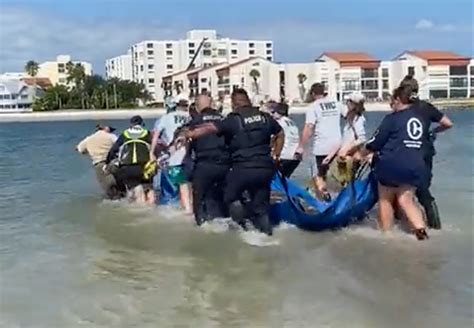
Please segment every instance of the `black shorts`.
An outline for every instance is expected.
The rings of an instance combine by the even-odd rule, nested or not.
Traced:
[[[129,190],[130,190],[142,184],[144,185],[150,183],[150,181],[144,179],[143,174],[143,165],[129,165],[125,166],[120,166],[116,174],[117,180],[121,182]]]
[[[326,178],[327,174],[327,173],[329,170],[329,164],[323,164],[324,159],[328,156],[326,155],[316,155],[315,157],[315,161],[317,172],[316,176],[317,175],[319,177]],[[313,176],[315,176],[314,173]]]

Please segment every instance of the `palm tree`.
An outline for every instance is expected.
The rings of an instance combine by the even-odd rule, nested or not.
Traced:
[[[81,98],[82,108],[86,108],[86,106],[84,96],[84,85],[86,76],[85,73],[84,66],[79,63],[75,64],[69,61],[66,65],[67,74],[68,74],[67,78],[67,82],[69,83],[73,82],[74,84],[74,88],[76,88],[80,94]]]
[[[304,83],[307,79],[307,76],[303,73],[299,73],[297,77],[298,78],[299,86],[299,92],[301,101],[304,102],[305,98],[306,90]]]
[[[34,77],[36,76],[39,70],[39,64],[36,62],[32,60],[31,60],[27,62],[25,66],[25,71],[29,76]]]
[[[258,80],[260,77],[260,72],[258,70],[254,69],[252,69],[249,74],[250,78],[251,76],[253,80],[254,90],[255,88],[255,94],[258,95],[259,93],[259,89]]]
[[[36,97],[36,88],[37,90],[36,80],[35,76],[36,76],[39,70],[39,64],[33,60],[31,60],[27,62],[25,66],[25,72],[30,76],[33,78],[33,89],[34,87],[33,99],[37,98]]]

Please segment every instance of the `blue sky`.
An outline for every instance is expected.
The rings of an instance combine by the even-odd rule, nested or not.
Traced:
[[[174,39],[183,38],[187,30],[194,28],[215,28],[220,35],[238,38],[272,39],[275,45],[275,60],[285,62],[302,62],[314,60],[322,51],[339,50],[366,51],[381,59],[389,59],[406,49],[432,49],[449,50],[473,57],[473,0],[252,0],[59,0],[0,0],[0,72],[22,70],[25,62],[31,59],[41,62],[53,58],[58,54],[70,54],[75,58],[92,62],[95,72],[102,73],[105,59],[125,52],[132,43],[147,39]]]

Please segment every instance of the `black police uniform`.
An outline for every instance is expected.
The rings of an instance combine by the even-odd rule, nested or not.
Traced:
[[[192,174],[193,198],[193,207],[196,223],[200,226],[204,221],[219,217],[225,217],[229,215],[223,199],[225,178],[230,168],[230,154],[223,136],[218,136],[214,134],[204,136],[192,142],[190,146],[194,159],[194,165]],[[222,121],[223,117],[219,112],[211,108],[206,108],[193,118],[189,125],[190,129],[205,123],[213,123]]]
[[[264,233],[271,234],[272,230],[269,220],[270,188],[271,181],[275,172],[275,165],[271,157],[271,136],[279,133],[282,128],[270,115],[260,112],[256,107],[243,107],[230,114],[222,121],[216,124],[218,131],[218,135],[223,135],[230,150],[232,162],[232,170],[227,174],[224,196],[224,200],[229,209],[231,217],[240,224],[244,224],[245,218],[253,221],[255,227]],[[242,201],[244,192],[248,193],[251,198],[244,208]]]
[[[430,133],[425,135],[424,145],[425,143],[424,152],[424,158],[427,169],[426,182],[416,190],[416,195],[425,212],[428,226],[435,229],[441,229],[441,222],[439,213],[435,198],[433,196],[430,191],[431,181],[432,179],[433,159],[436,153],[434,145],[434,136]],[[431,104],[424,101],[419,100],[414,104],[413,108],[423,120],[423,124],[428,127],[433,123],[439,123],[444,114]]]

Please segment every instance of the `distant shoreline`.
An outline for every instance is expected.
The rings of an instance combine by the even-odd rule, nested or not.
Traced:
[[[141,108],[139,109],[124,109],[102,110],[68,110],[41,112],[4,113],[0,113],[0,123],[27,122],[44,122],[63,121],[102,120],[127,119],[134,115],[140,115],[145,119],[156,118],[166,113],[164,108]],[[456,102],[452,101],[438,101],[433,103],[441,109],[460,108],[472,108],[474,104],[474,100]],[[367,112],[389,112],[390,108],[388,103],[367,103],[365,106]],[[300,106],[294,106],[290,107],[290,114],[304,114],[306,106]]]

